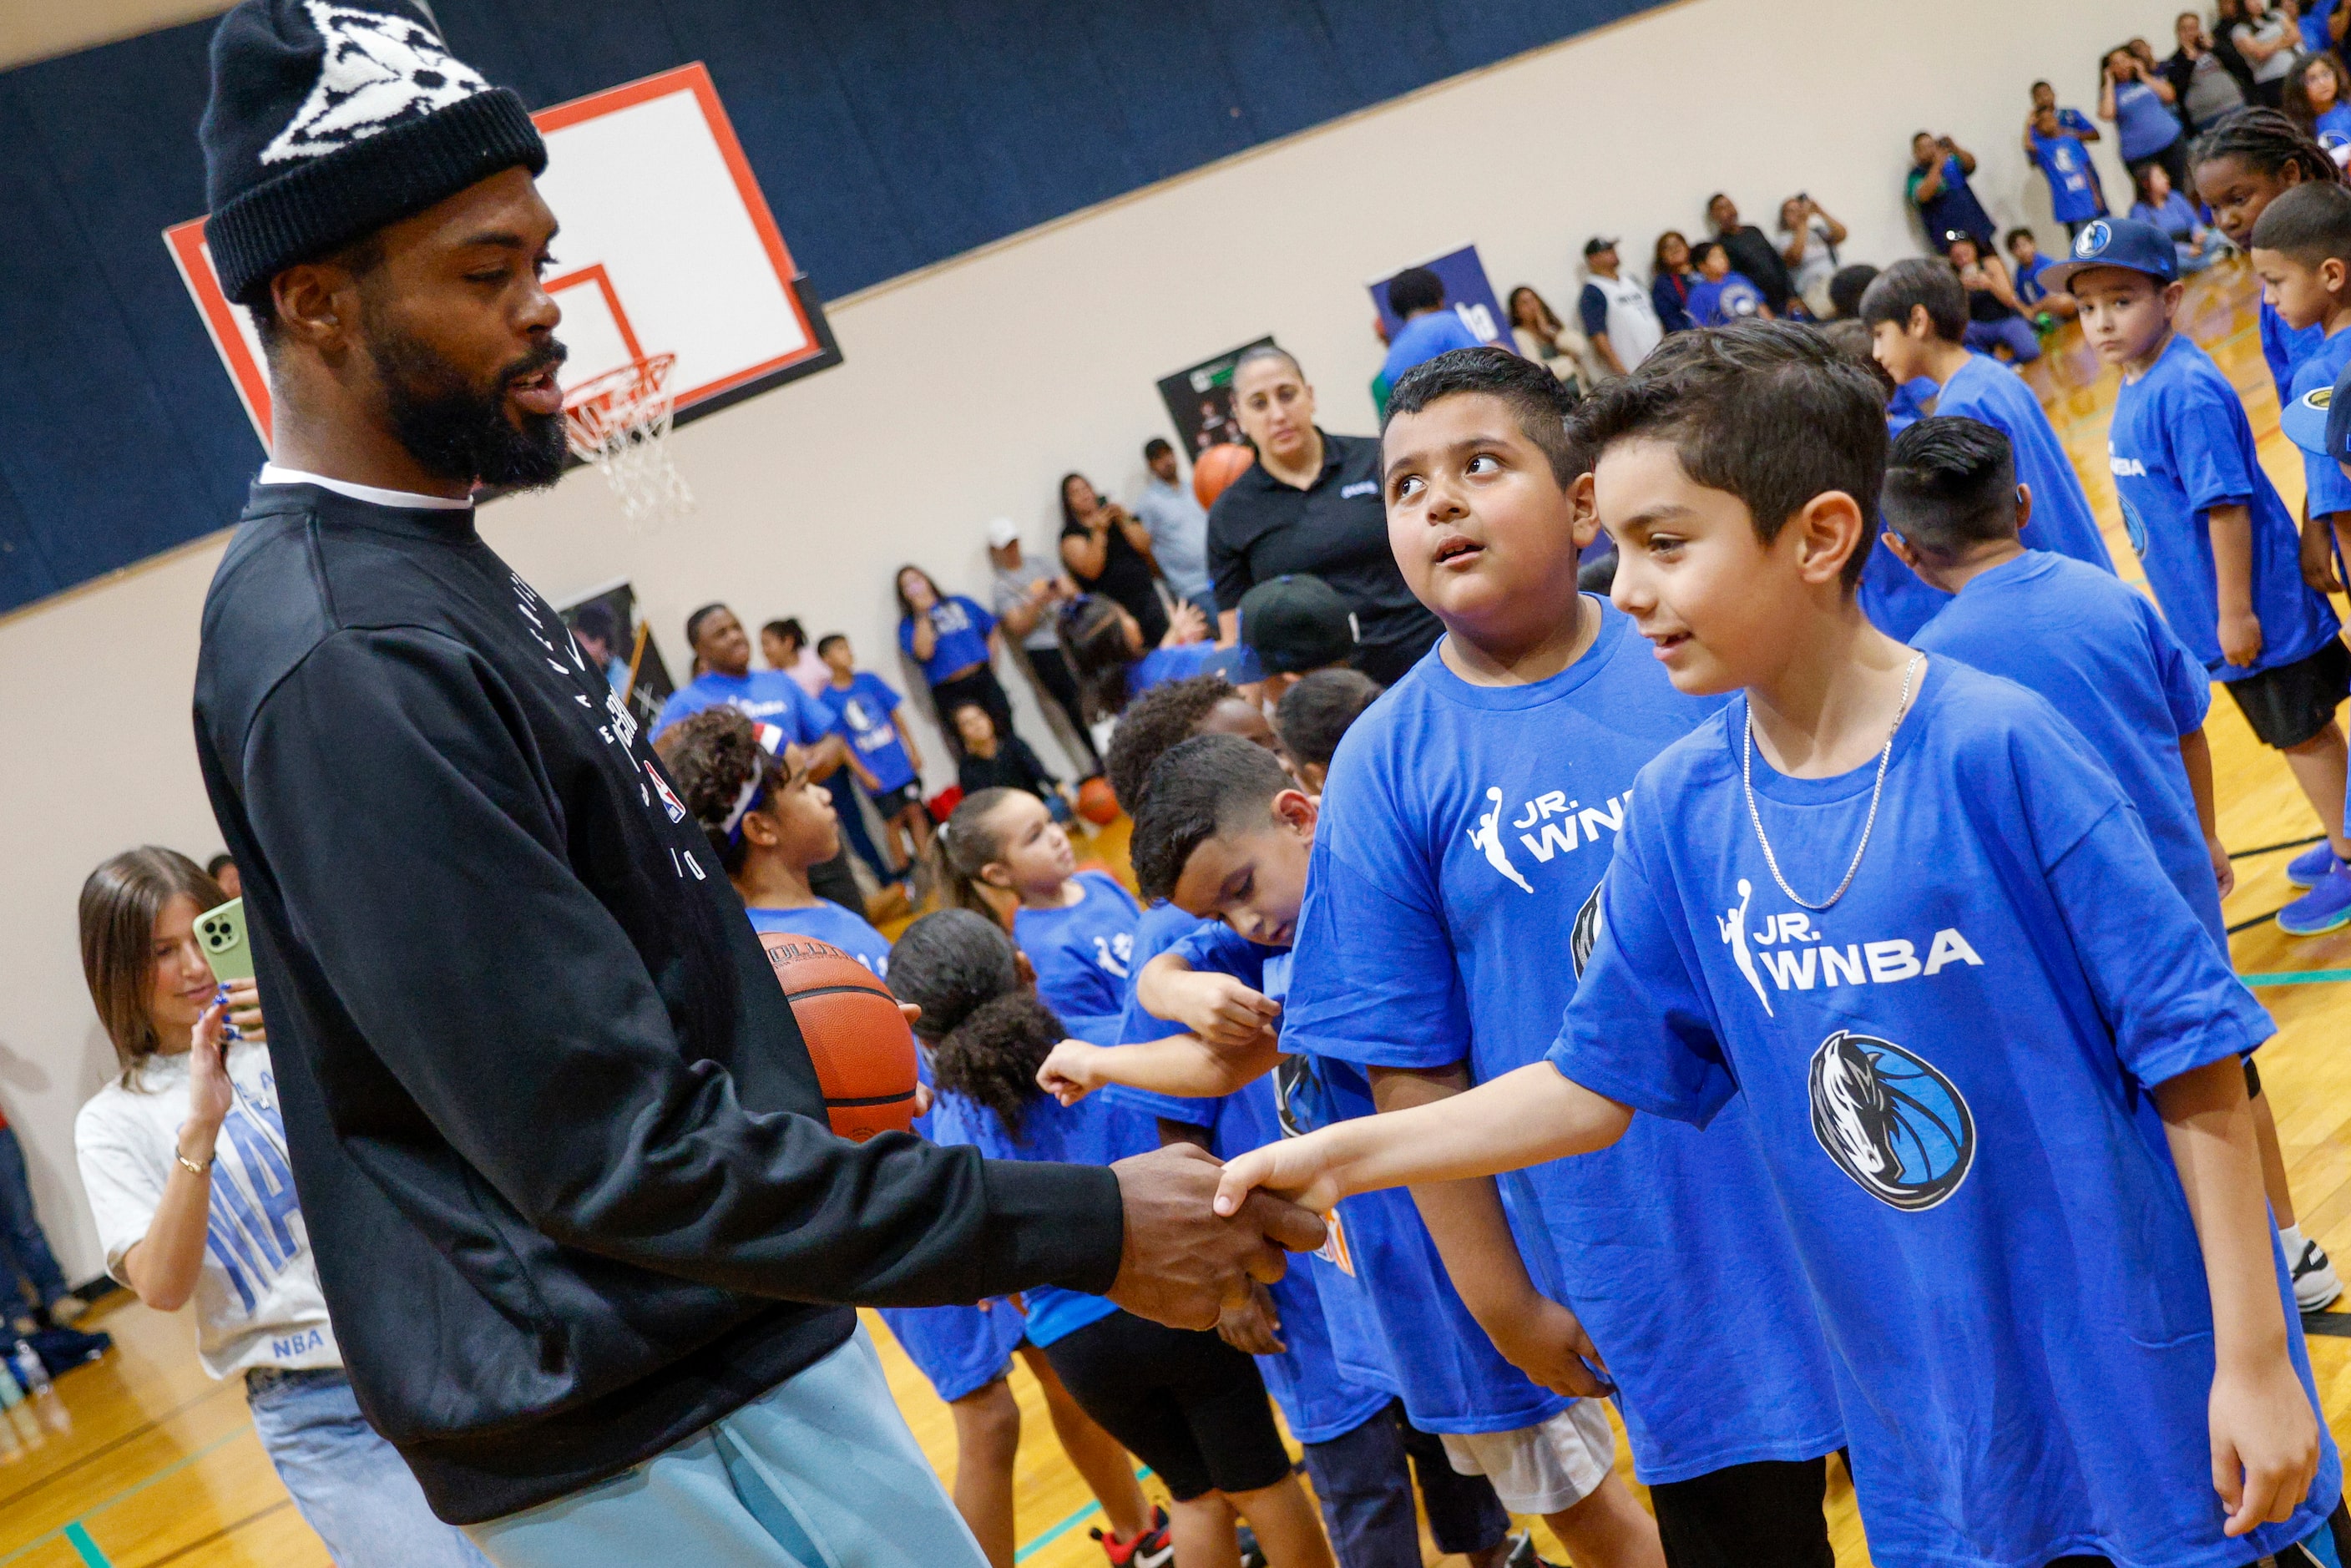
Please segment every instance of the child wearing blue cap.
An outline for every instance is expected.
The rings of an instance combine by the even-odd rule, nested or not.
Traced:
[[[2180,294],[2174,247],[2158,228],[2131,220],[2109,220],[2085,230],[2071,259],[2049,269],[2050,285],[2074,293],[2086,337],[2099,356],[2124,371],[2109,436],[2110,465],[2129,536],[2172,628],[2235,700],[2260,740],[2282,752],[2329,838],[2289,865],[2288,877],[2310,891],[2279,913],[2280,928],[2299,936],[2351,923],[2351,844],[2342,827],[2346,750],[2334,712],[2351,689],[2351,658],[2330,605],[2303,580],[2294,521],[2257,462],[2252,433],[2234,388],[2200,348],[2172,329]]]

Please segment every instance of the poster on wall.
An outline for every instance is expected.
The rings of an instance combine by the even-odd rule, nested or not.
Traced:
[[[605,675],[615,692],[623,693],[632,716],[647,733],[675,687],[648,626],[636,618],[632,586],[624,580],[575,598],[556,608],[584,653],[602,659]]]
[[[1435,273],[1444,286],[1447,305],[1482,342],[1508,348],[1512,344],[1508,319],[1489,280],[1475,244],[1466,245],[1434,259],[1405,263],[1395,270],[1418,265]],[[1384,339],[1390,340],[1404,323],[1387,303],[1387,284],[1392,273],[1367,285],[1377,309]]]
[[[1239,346],[1199,364],[1160,380],[1157,386],[1178,434],[1178,448],[1193,459],[1212,444],[1242,442],[1244,438],[1232,412],[1231,383],[1233,370],[1241,355],[1255,348],[1276,346],[1270,334]]]

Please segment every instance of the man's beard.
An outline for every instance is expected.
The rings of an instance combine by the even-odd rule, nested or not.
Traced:
[[[379,320],[370,323],[370,343],[393,435],[423,469],[438,477],[518,488],[538,488],[553,484],[563,472],[567,445],[563,416],[523,413],[518,423],[507,413],[507,388],[515,382],[562,364],[568,350],[551,339],[538,350],[499,371],[486,391],[476,391],[433,349]]]

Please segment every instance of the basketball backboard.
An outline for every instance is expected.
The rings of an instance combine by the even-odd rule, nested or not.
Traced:
[[[558,334],[571,352],[561,379],[568,390],[654,354],[674,353],[675,418],[680,423],[803,373],[840,362],[817,302],[802,289],[796,267],[704,66],[697,62],[538,111],[533,117],[548,144],[549,164],[538,185],[562,225],[553,248],[559,261],[546,286],[565,312]],[[163,236],[265,448],[270,437],[269,393],[259,342],[248,315],[223,296],[198,217],[168,229]]]

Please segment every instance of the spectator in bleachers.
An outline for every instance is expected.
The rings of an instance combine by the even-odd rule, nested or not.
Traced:
[[[1416,267],[1404,269],[1389,280],[1386,290],[1388,308],[1403,323],[1395,331],[1380,373],[1390,388],[1410,369],[1440,354],[1460,348],[1479,346],[1480,340],[1447,305],[1443,282],[1432,270]]]
[[[1980,245],[1972,235],[1947,235],[1946,253],[1968,292],[1970,318],[1962,340],[1967,348],[2023,364],[2041,357],[2040,343],[2001,258]]]
[[[2164,167],[2158,162],[2141,167],[2137,176],[2137,197],[2129,216],[2162,229],[2173,241],[2182,274],[2198,272],[2229,253],[2226,238],[2205,224],[2198,209],[2184,193],[2173,188]]]
[[[2175,110],[2176,95],[2168,80],[2149,71],[2127,45],[2111,49],[2103,60],[2097,115],[2117,126],[2117,150],[2134,181],[2140,168],[2148,162],[2162,162],[2176,188],[2187,183],[2187,155],[2183,126]]]
[[[1583,391],[1588,372],[1579,346],[1588,341],[1570,330],[1534,287],[1523,284],[1512,289],[1507,301],[1514,345],[1520,355],[1544,364],[1562,383]],[[1593,355],[1599,354],[1596,344],[1591,345]]]
[[[826,665],[811,648],[803,624],[796,617],[770,620],[760,628],[761,652],[769,669],[786,674],[811,696],[820,696],[830,678]]]
[[[1792,290],[1788,267],[1780,251],[1757,226],[1741,223],[1736,204],[1726,193],[1718,193],[1709,198],[1706,211],[1717,240],[1726,248],[1731,268],[1753,283],[1773,315],[1785,315]]]
[[[1855,264],[1840,268],[1831,280],[1828,288],[1833,320],[1857,317],[1859,301],[1879,269],[1868,264]]]
[[[2283,110],[2295,124],[2340,162],[2351,154],[2351,81],[2346,81],[2346,68],[2341,57],[2331,49],[2304,56],[2286,77],[2283,98]]]
[[[1826,319],[1832,311],[1826,287],[1840,265],[1836,247],[1846,240],[1849,231],[1806,193],[1800,193],[1782,204],[1778,224],[1782,256],[1788,268],[1793,294],[1816,319]]]
[[[2010,258],[2011,279],[2018,298],[2032,314],[2071,320],[2078,315],[2078,305],[2068,290],[2049,291],[2041,281],[2041,274],[2051,263],[2037,251],[2037,239],[2031,229],[2020,226],[2010,231],[2002,242]]]
[[[572,617],[571,628],[573,639],[591,665],[601,673],[614,692],[623,691],[629,684],[629,662],[620,652],[621,635],[617,619],[610,608],[599,601],[583,605]]]
[[[1216,612],[1206,564],[1206,512],[1188,486],[1182,483],[1178,460],[1172,444],[1156,435],[1145,443],[1142,452],[1150,477],[1134,510],[1151,536],[1154,559],[1176,597],[1192,601],[1213,622]]]
[[[1657,345],[1664,334],[1652,297],[1640,284],[1622,277],[1616,238],[1596,235],[1587,241],[1583,251],[1587,279],[1580,294],[1578,307],[1585,338],[1606,372],[1616,375],[1630,373]]]
[[[2284,6],[2273,6],[2268,0],[2240,0],[2242,16],[2229,28],[2229,37],[2252,72],[2253,101],[2262,107],[2282,108],[2284,81],[2304,52],[2300,25]],[[2184,175],[2175,174],[2175,185],[2186,183]]]
[[[30,1188],[27,1168],[19,1142],[4,1113],[0,1113],[0,1333],[23,1332],[18,1325],[31,1319],[61,1324],[72,1322],[85,1310],[85,1303],[70,1291],[41,1227]]]
[[[227,898],[234,899],[242,897],[241,877],[235,861],[226,852],[214,856],[206,866],[207,873],[223,889]]]
[[[915,662],[929,690],[941,727],[954,743],[950,716],[956,706],[976,702],[988,712],[1001,734],[1013,732],[1008,698],[993,673],[992,655],[999,640],[997,618],[967,596],[942,594],[930,574],[916,565],[903,565],[893,579],[893,591],[902,610],[899,635],[901,649]]]
[[[1064,476],[1059,487],[1063,521],[1060,543],[1061,559],[1082,591],[1105,595],[1124,606],[1154,641],[1165,633],[1168,619],[1155,585],[1160,570],[1154,557],[1150,529],[1116,501],[1102,496],[1083,475],[1072,472]],[[1008,729],[1008,721],[999,716],[999,726]]]
[[[1771,319],[1773,312],[1755,282],[1732,267],[1729,251],[1720,240],[1701,240],[1691,250],[1699,280],[1690,292],[1687,308],[1694,321],[1700,327],[1719,327],[1751,319]]]
[[[1026,555],[1016,525],[1009,519],[999,517],[989,523],[987,538],[993,575],[992,596],[995,612],[1003,630],[1017,640],[1040,696],[1059,709],[1079,749],[1078,758],[1089,774],[1101,771],[1101,763],[1088,736],[1076,682],[1062,654],[1055,631],[1055,615],[1060,606],[1077,598],[1079,591],[1071,578]]]
[[[2174,26],[2179,49],[2163,62],[2161,73],[2173,92],[2175,110],[2191,131],[2199,135],[2246,105],[2252,95],[2252,77],[2232,47],[2224,50],[2217,46],[2197,10],[2181,11]]]
[[[1906,177],[1906,197],[1917,210],[1930,245],[1939,252],[1949,248],[1944,236],[1954,232],[1975,235],[1987,247],[1997,228],[1969,184],[1969,177],[1977,168],[1975,157],[1949,136],[1922,131],[1915,134],[1912,143],[1914,165]]]
[[[2086,136],[2064,124],[2062,111],[2053,104],[2036,105],[2024,132],[2022,145],[2026,155],[2037,165],[2049,189],[2053,215],[2066,225],[2069,236],[2077,235],[2090,222],[2105,214],[2106,206],[2097,175],[2085,142],[2099,135],[2093,128]]]
[[[1689,295],[1699,280],[1691,265],[1690,246],[1680,231],[1667,230],[1659,235],[1654,246],[1651,298],[1663,330],[1667,333],[1689,329],[1697,325],[1688,309]]]

